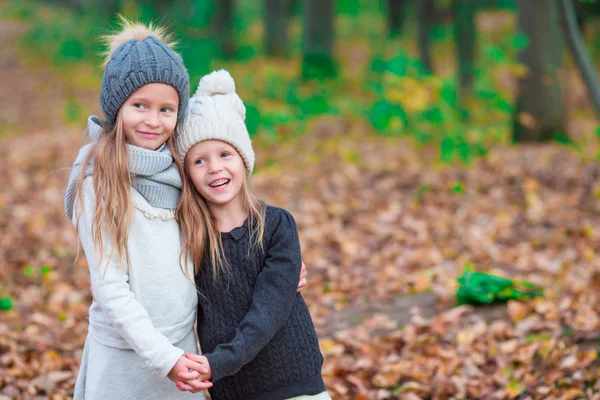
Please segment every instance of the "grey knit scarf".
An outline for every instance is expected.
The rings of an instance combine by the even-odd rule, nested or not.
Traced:
[[[131,145],[128,145],[129,153],[129,171],[132,176],[132,183],[134,187],[152,206],[170,209],[175,208],[179,199],[182,186],[182,180],[168,146],[164,145],[157,150],[153,151]],[[72,220],[74,203],[77,193],[76,184],[80,168],[82,163],[94,143],[91,143],[82,147],[73,165],[66,192],[64,206],[67,217]],[[98,140],[103,131],[101,120],[96,116],[89,116],[88,121],[88,129],[90,137],[94,142]],[[85,168],[86,176],[93,175],[93,166],[90,162]]]

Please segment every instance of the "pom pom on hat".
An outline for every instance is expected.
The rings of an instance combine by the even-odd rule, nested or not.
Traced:
[[[201,79],[197,90],[194,96],[203,95],[212,96],[217,94],[221,94],[223,95],[235,93],[235,82],[228,71],[222,69],[220,70],[214,71],[207,75],[206,75]]]
[[[130,20],[119,14],[119,22],[120,30],[112,34],[106,35],[101,38],[107,49],[103,54],[103,66],[106,67],[116,49],[125,43],[130,40],[135,40],[141,42],[150,36],[153,36],[174,52],[175,42],[167,31],[166,27],[156,25],[150,22],[148,25]]]

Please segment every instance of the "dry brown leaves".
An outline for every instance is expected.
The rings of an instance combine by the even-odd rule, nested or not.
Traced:
[[[328,389],[334,399],[505,399],[509,398],[554,399],[600,398],[599,367],[596,349],[589,344],[598,339],[600,278],[598,225],[600,177],[597,163],[586,163],[564,147],[550,146],[498,148],[471,167],[436,165],[429,149],[414,150],[407,141],[372,137],[361,123],[322,118],[303,137],[268,148],[256,147],[260,165],[253,181],[267,202],[290,209],[298,222],[305,261],[309,269],[309,287],[304,293],[319,333],[325,360],[324,375]],[[71,163],[83,141],[81,132],[40,132],[4,139],[0,146],[0,232],[0,296],[11,295],[16,309],[0,314],[0,398],[70,398],[87,329],[87,308],[90,302],[87,267],[82,256],[74,263],[78,242],[62,210],[63,195]],[[469,306],[453,308],[455,280],[468,260],[481,270],[533,281],[546,287],[547,297],[526,303],[509,302],[506,314],[491,318]],[[416,311],[404,327],[387,314],[376,313],[333,332],[328,325],[339,313],[369,304],[391,303],[396,297],[432,289],[439,305],[430,319]],[[50,266],[51,273],[41,275],[39,266]],[[452,190],[459,182],[465,193]]]

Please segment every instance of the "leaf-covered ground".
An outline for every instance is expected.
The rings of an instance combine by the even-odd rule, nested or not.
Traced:
[[[258,167],[253,180],[264,200],[292,211],[298,222],[305,261],[309,268],[309,286],[303,294],[312,312],[325,357],[324,376],[333,399],[509,399],[600,399],[600,365],[595,345],[600,338],[600,231],[600,173],[597,162],[583,162],[578,153],[556,145],[497,147],[471,166],[440,166],[432,149],[412,147],[409,141],[374,136],[369,127],[356,121],[325,117],[315,120],[304,135],[266,148],[257,143]],[[68,399],[72,392],[87,328],[87,309],[91,301],[87,268],[83,253],[77,259],[77,238],[62,209],[63,195],[71,163],[84,138],[81,128],[64,128],[54,114],[51,76],[43,69],[36,70],[36,76],[51,79],[43,82],[18,75],[22,70],[18,60],[7,56],[2,70],[13,74],[0,74],[3,96],[26,91],[28,98],[19,97],[18,111],[25,114],[16,120],[28,129],[18,135],[7,133],[0,140],[0,297],[12,297],[14,309],[0,314],[0,399]],[[481,270],[513,278],[528,279],[545,287],[546,297],[528,302],[509,302],[505,312],[487,308],[454,307],[455,281],[468,261]],[[401,299],[414,299],[410,318],[399,318],[394,309]],[[13,114],[4,108],[3,120]]]

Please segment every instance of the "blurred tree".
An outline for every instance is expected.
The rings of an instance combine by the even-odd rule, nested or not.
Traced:
[[[237,51],[237,47],[235,39],[234,21],[235,9],[235,0],[215,0],[214,7],[213,27],[214,37],[220,53],[223,57],[229,58],[234,57]]]
[[[266,33],[265,31],[266,51],[268,56],[283,56],[286,52],[288,35],[287,34],[288,23],[291,15],[292,0],[265,0],[265,7]]]
[[[120,11],[122,5],[120,0],[107,0],[100,3],[94,0],[53,0],[54,3],[61,4],[76,10],[83,13],[98,13],[102,15],[108,16],[112,16]]]
[[[559,0],[561,15],[561,21],[563,25],[567,43],[579,71],[585,83],[597,117],[600,119],[600,88],[596,74],[596,69],[586,50],[581,34],[579,30],[576,15],[575,6],[572,0]]]
[[[410,0],[387,0],[388,10],[388,29],[390,37],[394,38],[400,36],[404,22],[408,4]]]
[[[422,62],[427,71],[433,72],[432,59],[431,61],[430,38],[430,32],[435,19],[435,0],[416,0],[417,4],[418,29],[417,36],[417,40]]]
[[[578,24],[581,31],[585,31],[587,26],[591,23],[597,23],[597,20],[600,15],[600,1],[596,0],[578,0],[574,2],[576,19]]]
[[[517,141],[543,141],[550,140],[560,134],[564,134],[564,115],[562,103],[562,96],[558,73],[561,62],[563,48],[560,27],[557,1],[550,1],[518,0],[518,28],[520,33],[526,35],[529,39],[529,45],[519,53],[519,61],[527,67],[527,74],[520,78],[518,83],[516,109],[514,122],[513,139]]]
[[[304,0],[304,27],[303,50],[302,78],[308,79],[330,77],[335,76],[336,70],[332,55],[334,34],[334,7],[333,0]]]
[[[455,41],[458,59],[459,93],[459,98],[464,101],[470,93],[472,88],[474,77],[475,65],[474,61],[475,55],[476,28],[475,23],[476,3],[469,0],[454,0],[453,4],[455,17],[454,26],[454,31]]]

